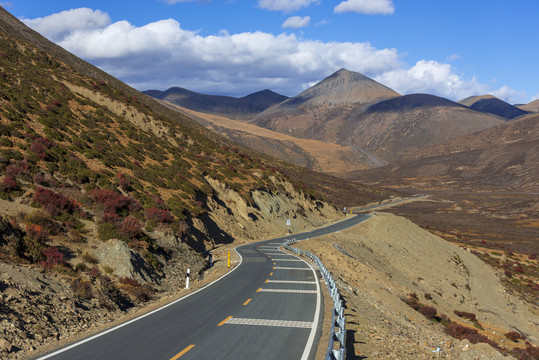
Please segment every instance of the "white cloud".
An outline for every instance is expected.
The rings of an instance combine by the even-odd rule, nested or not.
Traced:
[[[242,96],[266,88],[290,96],[296,95],[309,85],[342,68],[362,73],[403,94],[422,92],[447,97],[455,101],[470,96],[491,93],[508,102],[524,101],[523,94],[504,86],[498,89],[479,83],[475,78],[465,79],[450,64],[433,61],[422,60],[410,67],[401,61],[399,52],[395,49],[377,49],[368,43],[350,42],[325,42],[301,39],[292,34],[281,34],[277,35],[261,32],[250,32],[230,34],[225,30],[216,35],[202,36],[196,31],[186,30],[174,19],[162,20],[138,27],[126,21],[111,23],[108,14],[83,8],[59,13],[47,17],[23,21],[74,54],[90,62],[139,90],[156,89],[164,90],[172,86],[178,86],[203,93]]]
[[[383,15],[394,14],[394,8],[392,0],[348,0],[342,2],[334,8],[334,13],[354,12],[371,15],[379,14]]]
[[[262,32],[247,32],[230,35],[225,30],[217,35],[201,36],[197,32],[183,29],[177,21],[171,19],[158,21],[139,27],[123,21],[103,25],[80,18],[81,23],[94,26],[75,27],[70,23],[60,22],[55,26],[47,26],[48,19],[25,20],[30,25],[63,47],[142,91],[150,88],[165,89],[171,86],[180,86],[196,91],[241,95],[267,88],[289,95],[296,95],[301,89],[301,85],[331,74],[341,68],[345,68],[371,75],[387,71],[399,66],[399,55],[396,49],[378,49],[367,43],[345,43],[304,40],[290,34],[275,35]],[[98,12],[85,12],[90,20]]]
[[[502,86],[502,87],[491,92],[491,94],[511,104],[519,103],[520,102],[524,99],[526,98],[526,93],[521,91],[521,92],[515,90],[505,85]]]
[[[410,68],[401,68],[386,72],[375,77],[375,79],[403,94],[410,93],[427,93],[445,97],[455,100],[459,100],[468,96],[488,93],[488,87],[479,83],[475,78],[468,80],[463,80],[462,77],[455,73],[450,64],[446,64],[433,61],[420,60],[415,65]]]
[[[317,3],[319,0],[259,0],[258,3],[259,7],[267,10],[276,11],[292,12],[311,5],[313,3]]]
[[[290,17],[287,19],[285,21],[282,25],[283,28],[301,28],[306,27],[309,25],[310,21],[310,17],[308,16],[303,17],[297,16],[292,16],[294,17]]]
[[[47,37],[53,41],[60,41],[68,35],[78,31],[82,32],[104,27],[110,24],[111,21],[109,15],[99,10],[94,10],[87,8],[78,8],[64,11],[41,18],[29,19],[20,19],[27,25],[42,34],[46,34]]]

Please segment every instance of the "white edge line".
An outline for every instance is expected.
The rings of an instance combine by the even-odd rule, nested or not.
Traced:
[[[301,360],[309,360],[309,355],[313,349],[314,341],[318,327],[321,305],[321,294],[319,281],[315,281],[316,283],[317,296],[316,303],[316,309],[309,337],[302,355]],[[311,269],[313,273],[315,279],[317,279],[316,271],[315,270],[310,263],[303,259],[293,255],[295,257],[305,262]],[[283,250],[280,251],[284,252]]]
[[[248,244],[243,244],[245,245],[237,246],[234,250],[240,258],[238,265],[228,272],[212,282],[193,292],[188,294],[161,307],[152,311],[120,324],[112,328],[106,330],[97,334],[74,343],[66,347],[60,349],[54,352],[44,356],[38,358],[35,360],[43,360],[52,357],[100,337],[121,328],[164,309],[177,303],[201,291],[219,281],[230,274],[238,268],[242,263],[243,259],[239,252],[236,250],[237,248]]]

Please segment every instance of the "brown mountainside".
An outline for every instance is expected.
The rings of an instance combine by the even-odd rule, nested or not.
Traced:
[[[539,112],[539,99],[538,99],[524,105],[519,105],[518,107],[523,110],[530,112]]]
[[[461,189],[478,190],[504,190],[538,192],[539,186],[539,114],[531,114],[514,121],[503,123],[485,130],[449,141],[443,144],[427,148],[410,155],[402,160],[401,164],[359,173],[350,174],[350,178],[383,183],[387,185],[404,186],[413,186],[417,188],[444,188],[449,189],[456,186]]]
[[[285,101],[288,97],[276,93],[266,89],[240,98],[225,96],[207,95],[198,93],[178,87],[174,87],[165,91],[151,90],[145,91],[144,93],[155,98],[166,101],[175,105],[188,108],[195,111],[200,111],[211,114],[229,117],[235,119],[249,119],[275,104]]]

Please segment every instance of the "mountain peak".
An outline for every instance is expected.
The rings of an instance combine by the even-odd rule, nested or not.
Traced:
[[[339,70],[297,96],[289,100],[290,105],[295,105],[307,103],[310,104],[321,104],[325,103],[333,105],[347,104],[357,104],[370,103],[400,96],[400,94],[368,77],[362,74],[344,69]]]

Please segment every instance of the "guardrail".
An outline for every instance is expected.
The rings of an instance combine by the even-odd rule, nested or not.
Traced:
[[[327,287],[333,303],[332,316],[332,323],[328,347],[325,359],[328,360],[344,360],[346,356],[346,323],[344,313],[343,301],[339,292],[335,281],[330,273],[323,264],[321,260],[315,255],[309,252],[292,247],[291,245],[297,242],[294,238],[283,243],[282,247],[298,256],[303,255],[311,260],[318,267],[321,274]],[[336,344],[338,348],[335,350]]]

